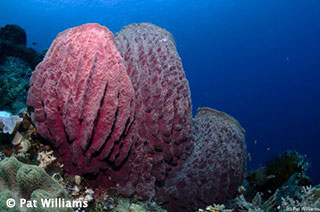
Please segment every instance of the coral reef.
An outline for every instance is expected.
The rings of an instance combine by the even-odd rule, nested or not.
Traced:
[[[24,30],[20,27],[17,25],[7,25],[5,26],[0,28],[0,64],[4,62],[6,58],[6,57],[10,56],[17,57],[21,59],[27,63],[33,70],[39,62],[43,59],[43,54],[40,54],[32,48],[27,48],[26,45],[26,34]]]
[[[311,185],[311,180],[306,175],[306,171],[310,168],[310,163],[306,159],[306,157],[301,155],[295,151],[288,151],[280,155],[272,158],[272,159],[265,162],[266,166],[253,171],[251,171],[247,174],[246,179],[248,183],[246,195],[246,199],[251,200],[255,196],[257,192],[261,192],[264,199],[265,200],[269,198],[278,190],[278,196],[295,196],[295,192],[300,192],[301,187]],[[281,198],[277,198],[277,202],[280,203]]]
[[[252,200],[251,202],[246,200],[243,194],[236,198],[237,206],[236,210],[242,212],[254,212],[277,211],[281,212],[294,211],[318,211],[320,207],[320,200],[317,196],[317,187],[307,186],[301,186],[298,195],[294,197],[282,196],[280,202],[276,201],[279,195],[278,190],[266,200],[262,197],[262,193],[258,192]]]
[[[35,67],[43,58],[43,53],[38,54],[34,49],[26,47],[26,34],[24,30],[20,27],[16,25],[7,25],[0,28],[0,100],[1,98],[0,106],[0,110],[6,110],[15,113],[22,108],[26,107],[27,91],[29,88],[29,80],[32,71]]]
[[[303,210],[299,207],[302,205],[301,201],[304,202],[308,199],[306,190],[311,184],[310,177],[306,176],[306,172],[309,168],[310,164],[306,159],[306,157],[301,155],[295,151],[287,151],[265,162],[266,166],[249,172],[244,180],[247,184],[245,190],[242,195],[237,198],[237,204],[240,211],[284,211],[291,210],[295,207],[299,210]],[[317,194],[316,186],[313,190],[315,197]],[[314,198],[315,202],[318,198]],[[311,204],[309,200],[307,202]]]
[[[208,108],[200,108],[194,120],[193,131],[194,149],[191,155],[184,163],[173,170],[168,177],[163,188],[159,192],[157,196],[158,202],[170,211],[193,211],[198,208],[202,208],[213,203],[223,203],[226,198],[233,198],[244,176],[246,167],[246,145],[244,139],[244,130],[234,118],[222,112]]]
[[[300,155],[298,152],[294,151],[288,151],[276,157],[275,157],[270,160],[266,161],[266,172],[267,176],[273,175],[276,177],[270,178],[269,178],[267,183],[271,184],[267,187],[274,191],[288,181],[291,176],[295,173],[303,174],[304,173],[309,169],[310,165],[305,156]]]
[[[27,103],[31,116],[26,111],[22,111],[23,120],[17,116],[11,123],[0,112],[0,129],[13,134],[4,139],[11,142],[4,148],[1,136],[0,167],[0,210],[13,211],[83,211],[82,206],[71,208],[5,208],[7,198],[35,200],[60,197],[88,203],[87,211],[147,211],[164,212],[163,207],[169,211],[253,211],[265,211],[312,210],[320,207],[320,186],[311,187],[311,180],[305,175],[310,165],[306,158],[293,151],[289,151],[266,162],[266,166],[248,173],[245,181],[241,184],[246,167],[246,145],[244,139],[245,131],[234,118],[222,112],[208,108],[201,108],[192,122],[190,90],[172,35],[167,31],[149,23],[127,25],[115,36],[106,28],[97,24],[87,24],[66,30],[58,35],[47,52],[38,53],[34,50],[26,47],[26,34],[20,26],[10,25],[0,28],[0,108],[15,113],[25,106],[26,97],[25,93],[29,86],[26,79],[30,77],[32,69],[45,57],[31,77]],[[26,165],[17,160],[37,165]],[[37,130],[30,122],[31,118]]]
[[[215,203],[223,203],[225,199],[233,197],[243,177],[246,165],[246,146],[244,140],[244,131],[238,122],[227,114],[208,108],[199,109],[192,128],[191,102],[189,85],[184,73],[181,61],[170,33],[152,24],[145,23],[128,25],[117,34],[115,40],[108,29],[97,24],[88,24],[69,29],[59,34],[52,44],[45,57],[31,77],[27,103],[31,113],[31,117],[40,135],[49,140],[57,150],[65,170],[69,173],[83,176],[92,185],[99,185],[106,188],[115,188],[119,194],[128,197],[135,195],[144,200],[157,196],[157,200],[171,211],[190,211]]]
[[[186,159],[191,152],[192,148],[191,139],[191,127],[192,123],[191,102],[189,86],[182,65],[181,60],[177,52],[172,35],[167,31],[159,27],[149,23],[144,23],[140,24],[132,24],[122,28],[120,32],[116,34],[115,39],[117,47],[122,56],[135,91],[136,103],[136,122],[138,126],[138,139],[132,161],[133,170],[130,175],[130,184],[135,187],[136,193],[146,199],[155,195],[155,184],[159,184],[163,183],[168,173],[172,168]],[[121,191],[126,196],[130,195],[131,190],[125,188]]]
[[[315,198],[316,194],[316,188],[311,186],[303,186],[301,190],[299,197],[299,198],[294,199],[290,197],[282,197],[281,207],[277,207],[282,209],[279,211],[283,211],[283,212],[292,210],[299,211],[319,211],[320,209],[320,200],[319,198]]]
[[[1,100],[0,105],[0,109],[9,111],[15,113],[22,108],[26,107],[25,103],[27,98],[27,92],[29,88],[29,79],[31,75],[32,71],[28,64],[19,58],[15,57],[6,57],[2,65],[0,65],[0,98]]]
[[[136,131],[133,124],[135,108],[134,91],[129,78],[122,63],[122,59],[113,42],[113,35],[108,29],[97,24],[88,24],[69,29],[59,34],[52,44],[44,59],[37,67],[30,80],[31,85],[27,101],[29,109],[33,111],[31,117],[38,130],[39,134],[52,142],[59,153],[65,168],[68,172],[80,175],[97,173],[101,168],[107,171],[112,179],[112,170],[118,171],[127,157],[135,140]],[[110,186],[117,184],[112,181],[103,183]],[[124,175],[117,179],[126,180]]]
[[[15,43],[17,45],[21,45],[26,46],[27,38],[26,34],[24,30],[24,29],[17,25],[11,24],[13,25],[8,24],[3,27],[0,28],[0,39],[10,41],[13,43]]]
[[[5,159],[0,162],[0,206],[2,209],[6,208],[6,211],[10,211],[5,204],[5,203],[8,198],[13,198],[17,201],[22,198],[29,200],[40,200],[40,198],[66,198],[66,191],[54,180],[41,168],[36,166],[31,165],[27,165],[20,162],[14,157],[10,157]],[[28,208],[27,212],[28,211],[58,211],[62,212],[67,211],[74,211],[70,208],[60,208],[56,210],[44,208],[39,203],[38,208]],[[27,208],[21,208],[17,205],[11,211],[20,211],[20,209],[24,211]]]
[[[104,200],[99,201],[96,205],[95,210],[95,211],[100,212],[105,212],[103,211],[112,212],[165,212],[167,211],[163,209],[158,206],[155,202],[151,201],[142,202],[134,199],[125,198],[120,196],[114,195],[113,196],[109,196]]]

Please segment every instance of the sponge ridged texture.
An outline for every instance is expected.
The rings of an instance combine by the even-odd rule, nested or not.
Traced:
[[[67,170],[76,174],[94,173],[111,166],[119,167],[126,158],[135,140],[134,114],[135,110],[134,91],[129,77],[122,62],[122,58],[115,46],[113,35],[108,29],[97,24],[86,24],[81,26],[66,30],[58,35],[52,44],[44,59],[37,67],[31,78],[27,103],[33,110],[32,119],[36,126],[40,135],[50,140],[58,150]]]
[[[188,156],[192,149],[191,138],[192,110],[189,85],[184,72],[180,58],[177,52],[173,38],[169,32],[154,25],[149,23],[143,23],[141,24],[132,24],[123,28],[115,37],[117,47],[122,56],[135,91],[136,107],[136,121],[138,128],[138,138],[134,161],[132,162],[136,168],[135,173],[131,173],[131,178],[134,179],[140,176],[134,183],[138,194],[145,197],[153,196],[155,191],[154,188],[155,183],[164,181],[172,167],[182,163]]]
[[[246,145],[244,139],[245,131],[235,119],[227,114],[210,108],[200,108],[194,120],[193,131],[194,149],[191,155],[182,166],[177,167],[168,177],[164,187],[159,190],[158,195],[158,200],[164,207],[170,211],[194,211],[198,209],[214,203],[223,203],[225,199],[233,197],[242,181],[245,173],[246,165]]]

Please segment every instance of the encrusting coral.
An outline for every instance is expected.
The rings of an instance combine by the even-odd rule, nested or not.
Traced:
[[[8,198],[12,198],[19,202],[21,198],[29,200],[36,200],[41,202],[41,199],[48,198],[46,199],[57,198],[64,198],[65,200],[67,194],[65,190],[41,168],[37,166],[24,164],[20,162],[14,157],[10,157],[5,159],[0,162],[0,208],[6,211],[25,211],[27,208],[20,208],[18,204],[13,208],[9,209],[6,205],[6,201]],[[47,211],[54,212],[52,211],[62,212],[73,211],[72,208],[43,208],[40,203],[37,208],[29,208],[26,210],[31,212],[40,211]]]

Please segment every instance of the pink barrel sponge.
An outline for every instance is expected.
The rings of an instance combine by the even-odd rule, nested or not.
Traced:
[[[115,43],[112,33],[108,29],[97,24],[87,24],[82,26],[69,29],[59,34],[52,44],[45,58],[37,67],[31,78],[31,85],[28,97],[28,105],[32,110],[32,119],[36,126],[40,135],[52,142],[57,149],[67,171],[74,174],[91,174],[93,184],[116,188],[122,195],[129,196],[136,194],[144,199],[154,196],[158,184],[163,184],[167,176],[172,168],[182,163],[192,151],[191,134],[192,117],[190,91],[174,41],[170,33],[152,24],[134,24],[126,27],[117,34]]]
[[[235,194],[244,177],[246,166],[246,146],[244,138],[245,131],[235,119],[225,113],[209,108],[200,108],[194,120],[193,129],[194,150],[186,162],[172,171],[168,177],[164,185],[157,194],[157,199],[167,210],[177,212],[194,211],[200,208],[204,208],[208,205],[215,203],[223,203],[226,198],[232,198]]]
[[[121,57],[115,46],[113,34],[105,27],[95,24],[87,24],[69,29],[59,34],[53,42],[44,59],[37,67],[31,78],[27,102],[28,106],[32,109],[32,120],[35,124],[40,135],[51,141],[58,151],[67,171],[78,174],[95,173],[102,169],[120,167],[127,157],[135,141],[136,130],[134,125],[135,105],[135,97],[134,90]]]
[[[134,185],[137,194],[145,198],[149,198],[155,194],[155,184],[160,184],[164,182],[170,170],[175,166],[182,163],[188,156],[191,152],[192,148],[191,138],[192,114],[192,109],[189,85],[184,72],[180,57],[177,52],[174,40],[171,34],[167,31],[159,27],[149,23],[144,23],[140,24],[132,24],[123,28],[115,37],[116,45],[124,60],[127,70],[135,91],[136,107],[136,121],[138,128],[138,140],[136,146],[134,160],[132,160],[132,164],[135,168],[129,177],[136,180],[129,182]]]

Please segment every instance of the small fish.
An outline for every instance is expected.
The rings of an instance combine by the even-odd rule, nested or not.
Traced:
[[[249,161],[252,161],[252,158],[251,153],[248,153],[248,157]]]
[[[271,175],[267,176],[267,179],[270,179],[275,178],[275,175]]]
[[[32,42],[32,46],[33,44],[34,46],[38,44],[36,42]]]
[[[256,145],[257,144],[257,140],[254,140],[254,144]]]
[[[270,151],[270,148],[268,146],[267,151]]]

